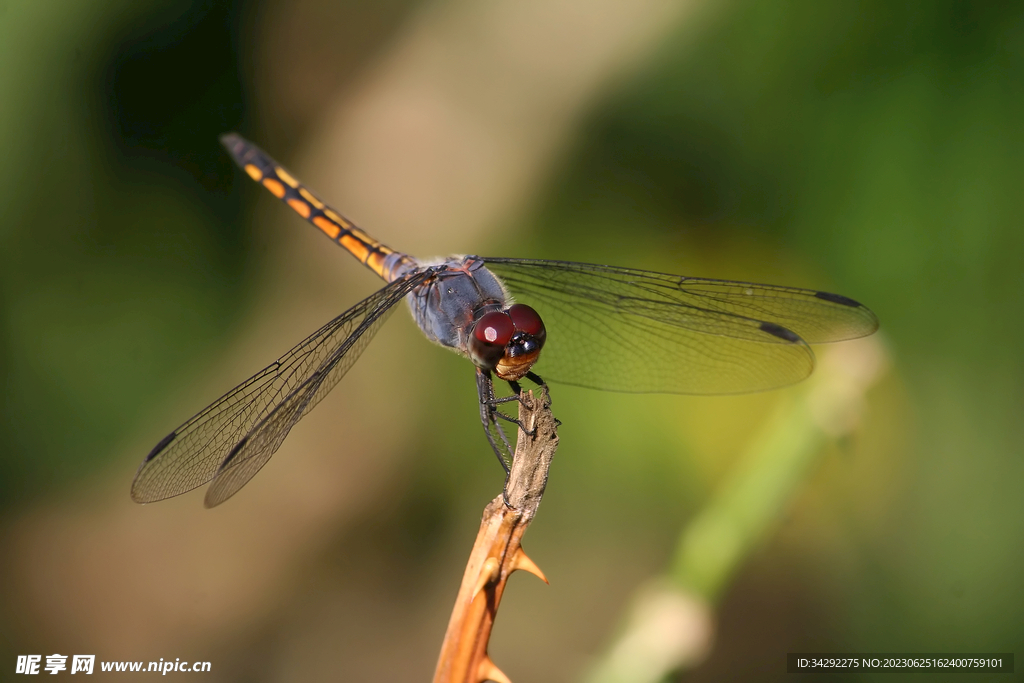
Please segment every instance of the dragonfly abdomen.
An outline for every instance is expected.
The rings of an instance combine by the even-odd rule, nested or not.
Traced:
[[[386,281],[393,281],[417,264],[410,257],[394,250],[371,237],[321,200],[261,149],[235,133],[229,133],[221,136],[221,141],[236,162],[249,176],[262,185],[296,212]]]

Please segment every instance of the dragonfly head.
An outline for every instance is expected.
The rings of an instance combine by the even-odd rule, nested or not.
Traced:
[[[502,380],[515,381],[526,375],[537,360],[546,338],[546,330],[540,317],[534,309],[524,304],[515,304],[503,311],[491,311],[483,315],[476,323],[470,336],[469,350],[473,361],[482,368],[494,371]]]

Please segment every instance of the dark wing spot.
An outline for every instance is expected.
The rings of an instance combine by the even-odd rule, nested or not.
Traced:
[[[165,449],[177,436],[177,432],[172,432],[163,438],[152,450],[146,457],[145,462],[149,462],[157,455]]]
[[[818,291],[815,293],[815,297],[834,303],[854,308],[860,308],[863,306],[860,303],[852,299],[841,295]]]
[[[243,449],[249,438],[249,434],[247,436],[237,443],[221,463],[218,468],[218,472],[224,470],[228,465],[239,453]]]
[[[765,332],[788,342],[797,343],[802,341],[800,337],[789,329],[777,324],[769,322],[761,322],[760,329]]]

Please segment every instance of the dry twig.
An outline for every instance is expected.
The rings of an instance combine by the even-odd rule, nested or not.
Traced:
[[[487,654],[490,633],[508,577],[517,569],[527,570],[547,582],[542,572],[523,551],[519,541],[537,511],[546,485],[549,467],[558,442],[556,430],[557,423],[550,411],[550,402],[545,390],[542,398],[534,397],[533,392],[526,392],[520,400],[519,419],[533,434],[519,430],[514,460],[504,492],[486,506],[478,535],[467,566],[442,647],[433,683],[481,683],[488,680],[504,683],[510,683],[509,679],[496,667]]]

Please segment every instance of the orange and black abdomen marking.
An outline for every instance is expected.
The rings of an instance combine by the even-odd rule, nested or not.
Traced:
[[[385,280],[389,280],[389,271],[394,271],[394,262],[389,269],[384,262],[395,251],[372,238],[320,200],[260,148],[235,133],[222,135],[221,141],[236,162],[247,174],[350,253]],[[407,261],[408,257],[399,254],[398,262]]]

